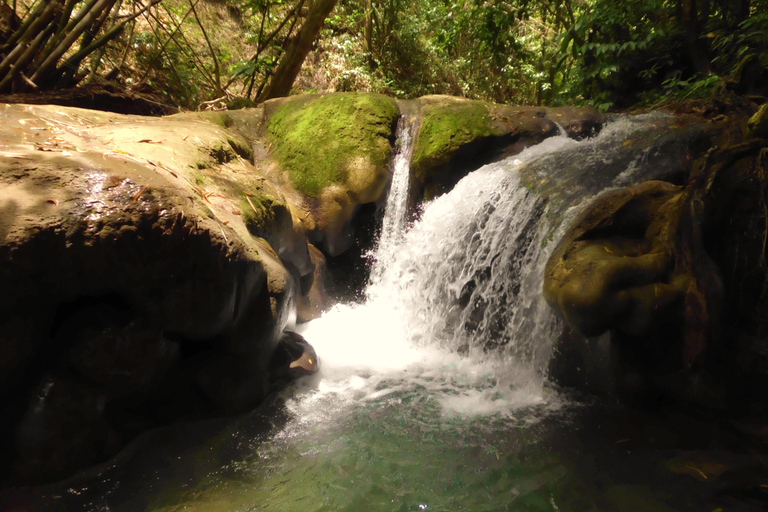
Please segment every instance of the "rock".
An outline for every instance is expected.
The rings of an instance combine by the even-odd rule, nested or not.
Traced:
[[[414,146],[411,167],[416,189],[415,194],[417,199],[429,200],[448,191],[466,174],[486,164],[520,152],[527,147],[539,143],[544,139],[558,134],[562,127],[570,137],[579,139],[594,135],[599,131],[605,121],[604,116],[594,108],[571,107],[555,108],[540,108],[507,106],[472,100],[465,100],[448,96],[426,96],[417,100],[420,107],[420,125]]]
[[[143,118],[61,107],[7,105],[0,107],[1,125],[40,128],[28,132],[3,129],[5,143],[0,172],[0,299],[0,417],[0,481],[16,466],[20,483],[47,481],[99,461],[146,428],[186,419],[246,410],[259,402],[267,392],[268,362],[283,329],[295,321],[295,281],[314,271],[301,225],[282,193],[243,158],[250,145],[243,134],[260,122],[261,109],[222,116],[186,114],[164,118]],[[35,417],[24,404],[38,395],[38,384],[53,378],[49,404]],[[75,435],[77,448],[67,445],[69,415],[83,415],[82,435]],[[24,430],[23,442],[12,443],[8,435]],[[77,410],[78,398],[88,410]]]
[[[762,362],[768,343],[753,336],[764,329],[766,268],[764,246],[766,186],[763,140],[755,139],[713,150],[695,162],[688,182],[683,188],[656,180],[602,194],[575,219],[547,262],[543,296],[570,326],[556,348],[552,367],[564,380],[601,388],[605,395],[615,394],[635,406],[654,407],[663,402],[692,404],[710,411],[743,410],[768,410],[768,402],[751,389],[768,378]],[[599,368],[600,376],[570,374],[559,368],[569,360],[582,368]],[[593,354],[599,340],[604,356]]]
[[[665,281],[673,266],[673,259],[669,252],[667,227],[662,225],[681,197],[681,188],[665,182],[650,181],[632,189],[623,189],[602,195],[575,221],[548,261],[545,272],[544,297],[551,306],[561,313],[570,326],[584,336],[597,336],[611,328],[617,328],[633,335],[641,335],[647,331],[655,319],[671,305],[680,300],[687,289],[688,282],[684,276]]]
[[[169,340],[156,330],[135,319],[127,319],[107,303],[99,302],[68,317],[65,325],[57,329],[56,342],[69,347],[68,366],[84,378],[100,387],[110,399],[133,393],[149,391],[158,385],[165,377],[172,366],[178,363],[179,344]]]
[[[747,137],[756,138],[768,138],[768,103],[764,103],[760,108],[747,122]]]
[[[297,321],[300,323],[309,321],[320,317],[331,305],[331,301],[326,291],[326,260],[321,251],[310,244],[309,249],[314,267],[314,271],[310,276],[300,282],[300,292],[297,297]]]
[[[272,374],[274,378],[292,380],[307,375],[311,375],[319,371],[320,367],[319,359],[314,349],[300,334],[290,331],[285,331],[275,352],[271,362]]]
[[[18,454],[12,471],[13,479],[19,482],[60,479],[87,465],[93,464],[114,453],[119,446],[119,441],[103,417],[106,397],[97,391],[66,379],[48,376],[40,382],[16,428],[16,449]]]
[[[381,201],[388,179],[388,170],[398,113],[397,104],[389,98],[380,95],[364,93],[345,94],[311,95],[272,100],[266,103],[267,129],[271,143],[271,155],[280,167],[272,171],[285,176],[283,183],[294,188],[300,196],[297,200],[308,213],[305,220],[306,230],[314,243],[321,245],[328,255],[337,256],[352,246],[353,236],[350,225],[360,205]]]

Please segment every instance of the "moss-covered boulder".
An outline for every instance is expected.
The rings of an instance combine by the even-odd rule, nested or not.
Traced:
[[[340,94],[299,96],[267,102],[267,126],[270,154],[287,178],[284,183],[294,188],[300,196],[299,201],[307,211],[305,227],[312,240],[320,244],[329,255],[337,255],[349,248],[353,240],[350,224],[360,205],[380,201],[388,181],[388,172],[399,109],[395,101],[382,95],[363,93]]]
[[[587,107],[541,108],[507,106],[446,96],[426,96],[417,100],[420,110],[418,135],[415,140],[412,157],[412,173],[414,180],[414,200],[431,199],[449,190],[466,174],[486,164],[520,152],[525,148],[536,144],[563,131],[571,137],[579,139],[596,134],[605,122],[604,116],[595,109]]]

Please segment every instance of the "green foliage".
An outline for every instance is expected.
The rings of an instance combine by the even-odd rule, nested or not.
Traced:
[[[739,24],[736,30],[719,30],[715,35],[712,47],[715,55],[713,62],[719,69],[728,69],[736,62],[742,62],[746,57],[756,56],[763,67],[768,67],[768,11],[761,11],[756,13]]]
[[[636,102],[640,93],[658,87],[661,77],[672,72],[678,64],[675,55],[682,51],[683,43],[674,18],[675,3],[665,0],[627,0],[620,2],[605,0],[597,0],[584,9],[571,25],[556,38],[563,58],[573,59],[569,64],[572,71],[564,75],[559,86],[561,94],[559,102],[572,102],[592,105],[604,111],[616,105],[623,106]]]
[[[349,166],[358,159],[365,159],[375,166],[386,168],[391,154],[390,140],[393,136],[393,128],[398,115],[397,104],[389,98],[375,94],[358,93],[354,94],[299,97],[286,101],[270,119],[268,128],[275,157],[288,172],[298,191],[310,196],[319,196],[323,189],[330,185],[343,182],[347,179]]]
[[[296,92],[370,91],[407,99],[429,94],[447,94],[511,104],[588,104],[604,110],[712,95],[722,86],[747,94],[768,95],[768,0],[713,1],[665,0],[468,0],[456,3],[445,0],[339,0],[293,88]],[[266,88],[282,56],[305,20],[310,0],[164,0],[118,1],[96,14],[90,26],[75,38],[53,66],[40,70],[41,64],[66,37],[80,8],[93,4],[80,0],[18,0],[4,11],[10,21],[0,25],[0,90],[17,93],[34,87],[27,79],[39,80],[41,88],[58,88],[108,77],[138,91],[155,93],[165,102],[196,110],[250,106]],[[32,21],[43,15],[46,6],[61,7],[47,11],[54,23],[40,24],[32,31]],[[35,48],[38,35],[44,43]]]
[[[167,45],[152,32],[141,32],[134,37],[134,58],[137,65],[142,69],[149,70],[142,81],[153,91],[161,95],[168,104],[177,105],[192,108],[200,103],[206,92],[206,83],[202,76],[197,72],[193,63],[177,45]]]

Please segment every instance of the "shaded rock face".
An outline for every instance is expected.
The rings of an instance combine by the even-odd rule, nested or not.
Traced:
[[[317,265],[311,261],[307,241],[280,193],[234,150],[249,144],[237,141],[253,119],[229,119],[230,131],[216,118],[189,114],[153,120],[56,107],[4,106],[1,113],[3,125],[23,128],[5,131],[0,186],[0,284],[5,293],[0,298],[0,476],[14,483],[50,481],[107,458],[142,431],[174,421],[246,411],[258,404],[269,390],[270,358],[284,328],[295,323],[295,297],[303,286],[311,290]],[[253,233],[262,233],[274,247]]]
[[[573,367],[591,368],[597,375],[569,373],[555,357],[553,372],[563,376],[563,381],[614,394],[637,405],[654,406],[670,400],[712,409],[768,412],[768,400],[753,391],[753,385],[766,382],[768,372],[763,312],[766,280],[764,233],[766,228],[766,181],[765,140],[756,139],[734,144],[727,139],[739,141],[738,130],[723,130],[722,149],[714,148],[694,163],[684,187],[656,180],[603,194],[575,219],[546,265],[544,297],[569,324],[557,350],[568,354]]]
[[[688,285],[686,279],[677,276],[669,277],[673,264],[669,236],[675,234],[667,232],[668,216],[674,214],[682,192],[681,188],[662,181],[651,181],[634,188],[607,193],[593,203],[584,215],[575,221],[565,239],[553,253],[546,268],[544,294],[546,300],[561,313],[570,326],[583,336],[598,336],[613,326],[633,335],[643,335],[671,304],[679,302]]]

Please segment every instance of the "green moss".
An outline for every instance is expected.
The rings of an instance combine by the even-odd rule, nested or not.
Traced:
[[[381,95],[365,93],[344,93],[320,96],[298,97],[287,102],[270,118],[268,128],[275,157],[288,172],[296,188],[302,193],[317,197],[328,185],[344,182],[347,178],[348,166],[356,159],[364,157],[375,166],[387,166],[391,155],[390,142],[398,112],[396,103],[391,99]]]
[[[243,219],[249,231],[256,236],[265,237],[275,220],[275,208],[284,207],[283,203],[256,190],[254,191],[242,194],[240,204]]]
[[[235,152],[228,142],[217,141],[207,148],[207,152],[214,161],[219,164],[227,163],[231,161],[235,158]]]
[[[240,137],[227,137],[227,142],[233,151],[242,158],[252,163],[254,156],[253,149],[251,145],[244,138]]]
[[[416,176],[423,180],[429,170],[449,163],[453,156],[464,146],[475,141],[491,136],[500,134],[493,127],[486,104],[479,101],[463,101],[438,104],[426,105],[422,110],[422,120],[419,135],[414,149],[412,161],[412,169]]]
[[[750,118],[747,124],[747,136],[753,138],[768,138],[768,103],[762,105],[760,109]]]

